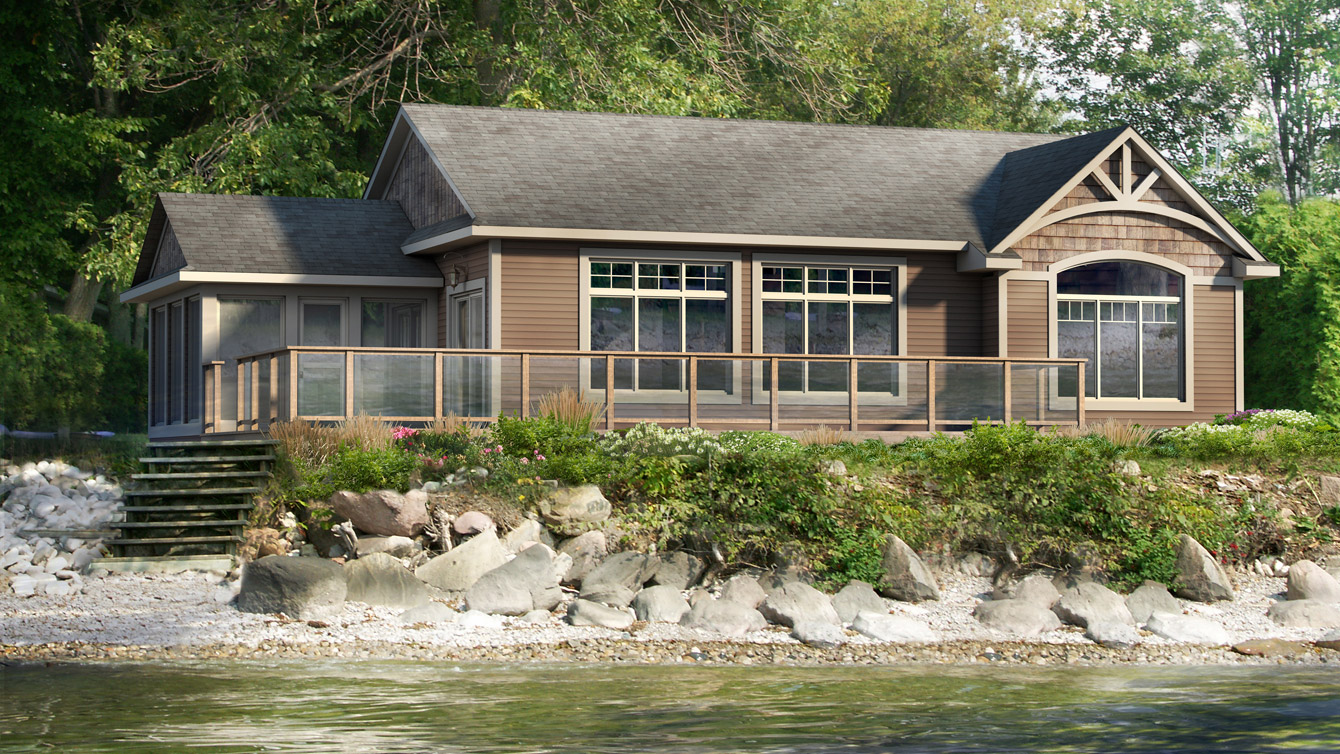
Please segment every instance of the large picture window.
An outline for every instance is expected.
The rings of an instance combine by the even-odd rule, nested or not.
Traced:
[[[761,351],[772,354],[840,354],[895,355],[899,353],[898,331],[897,268],[853,266],[761,265]],[[838,362],[780,362],[777,385],[780,391],[807,393],[846,392],[849,385],[847,364]],[[858,391],[899,393],[899,365],[866,363],[858,368]],[[771,376],[765,364],[762,384],[765,390],[771,385]]]
[[[590,314],[590,351],[730,353],[732,341],[730,294],[731,266],[725,262],[681,262],[592,259],[589,266]],[[685,359],[624,359],[615,361],[615,389],[646,391],[685,390],[688,377]],[[730,391],[733,365],[727,360],[703,360],[698,364],[698,386],[699,390]],[[590,384],[597,388],[605,384],[605,363],[594,359],[590,368]]]
[[[1168,399],[1185,400],[1183,302],[1184,282],[1181,276],[1150,264],[1112,261],[1086,265],[1063,271],[1057,274],[1057,356],[1064,358],[1082,358],[1086,360],[1085,396],[1091,398]],[[1077,389],[1073,381],[1059,385],[1059,395],[1073,398]]]

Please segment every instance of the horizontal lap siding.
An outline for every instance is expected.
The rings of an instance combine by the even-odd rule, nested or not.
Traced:
[[[958,273],[956,255],[951,253],[910,252],[906,255],[908,284],[907,299],[907,356],[980,356],[982,352],[982,302],[979,276]]]
[[[578,245],[505,242],[501,260],[501,347],[505,349],[574,350],[579,349],[579,249]]]
[[[999,321],[998,320],[999,310],[998,306],[1000,278],[994,274],[981,277],[982,322],[981,341],[981,356],[998,356],[999,341],[998,336]]]
[[[1007,325],[1007,355],[1012,358],[1044,358],[1048,356],[1050,326],[1047,283],[1043,281],[1008,280]]]

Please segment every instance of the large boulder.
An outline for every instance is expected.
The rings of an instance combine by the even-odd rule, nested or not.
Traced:
[[[384,553],[396,558],[410,558],[421,552],[423,548],[421,544],[415,540],[405,536],[363,536],[358,538],[356,545],[356,555],[361,558],[376,553]]]
[[[490,516],[480,511],[468,511],[458,516],[452,521],[451,528],[455,534],[463,536],[473,536],[488,530],[496,529],[496,525]]]
[[[734,601],[712,599],[709,595],[694,601],[692,607],[680,620],[680,625],[687,628],[735,637],[764,629],[767,625],[767,621],[759,611]]]
[[[582,580],[580,594],[582,598],[617,606],[627,606],[635,595],[648,580],[657,563],[654,558],[640,553],[628,551],[615,554],[605,559]]]
[[[385,553],[378,552],[347,562],[344,568],[347,585],[346,600],[361,602],[371,605],[407,609],[426,603],[431,599],[430,588],[406,568],[397,558]]]
[[[1287,578],[1287,600],[1302,600],[1311,599],[1340,604],[1340,583],[1330,573],[1311,561],[1304,560],[1291,564]]]
[[[1055,613],[1035,603],[1010,599],[988,601],[978,604],[972,613],[984,626],[1012,637],[1030,637],[1045,632],[1059,629],[1063,626]]]
[[[595,626],[623,630],[631,626],[635,616],[628,609],[612,607],[582,599],[573,601],[569,606],[567,613],[568,622],[574,626]]]
[[[757,610],[771,622],[791,627],[801,622],[824,622],[840,626],[842,622],[828,596],[805,583],[796,581],[787,583],[770,593]]]
[[[546,546],[538,543],[524,550],[510,561],[482,575],[465,593],[464,600],[467,609],[506,615],[523,615],[533,610],[551,610],[561,602],[562,596],[555,562],[557,555]]]
[[[590,529],[609,518],[612,509],[609,502],[595,485],[584,485],[573,487],[562,487],[551,490],[540,500],[539,510],[546,523],[555,533],[566,536],[575,536]]]
[[[237,604],[239,610],[251,613],[282,613],[293,618],[318,617],[342,605],[346,597],[347,587],[344,573],[341,566],[329,560],[318,558],[277,556],[264,557],[248,563],[243,569]]]
[[[1234,592],[1230,578],[1215,558],[1199,543],[1184,533],[1180,538],[1176,564],[1178,572],[1173,584],[1173,592],[1181,598],[1202,602],[1209,602],[1234,599]]]
[[[1141,639],[1139,632],[1134,626],[1119,622],[1092,622],[1086,627],[1085,636],[1096,643],[1106,647],[1115,648],[1127,648],[1140,643]]]
[[[668,585],[657,585],[641,589],[633,599],[631,605],[638,620],[651,622],[678,623],[690,607],[678,588]]]
[[[486,531],[466,541],[452,550],[436,557],[416,569],[415,576],[433,586],[448,591],[462,592],[470,588],[484,574],[506,563],[508,554],[499,541],[494,531]]]
[[[833,606],[843,624],[851,624],[861,612],[866,611],[873,613],[888,613],[884,600],[875,591],[871,585],[863,581],[853,580],[836,593],[831,600]]]
[[[901,643],[934,643],[937,638],[935,632],[922,622],[906,616],[892,615],[881,609],[880,611],[861,611],[854,619],[851,626],[853,630],[875,641]]]
[[[1152,615],[1145,625],[1145,629],[1163,638],[1179,642],[1215,646],[1229,645],[1233,642],[1228,632],[1220,624],[1205,618],[1194,616],[1159,612]]]
[[[329,500],[332,510],[338,515],[348,519],[359,531],[369,534],[383,536],[402,536],[411,537],[420,533],[429,521],[427,507],[428,495],[421,490],[413,490],[403,495],[393,490],[379,490],[363,493],[341,491],[334,493]]]
[[[608,551],[606,537],[602,531],[589,531],[559,543],[558,551],[569,556],[572,560],[572,565],[562,582],[567,585],[580,584],[599,564],[605,557]]]
[[[455,623],[460,617],[460,613],[448,606],[440,602],[428,602],[405,611],[398,617],[401,622],[408,625],[421,624]]]
[[[1049,609],[1060,599],[1061,594],[1054,585],[1051,579],[1044,575],[1035,573],[1030,575],[1018,582],[1007,583],[996,587],[993,591],[992,596],[994,600],[1009,599],[1017,599],[1034,603]]]
[[[721,599],[737,603],[751,609],[755,609],[767,598],[767,593],[759,583],[758,578],[745,574],[738,574],[727,581],[721,592]]]
[[[1274,603],[1268,610],[1268,616],[1276,623],[1282,626],[1292,628],[1340,628],[1340,606],[1318,600],[1292,600]]]
[[[1130,593],[1126,598],[1126,603],[1134,621],[1138,624],[1144,624],[1153,614],[1161,612],[1179,615],[1182,611],[1181,603],[1161,584],[1154,582],[1147,582]]]
[[[913,602],[939,599],[938,583],[930,571],[911,548],[897,536],[890,534],[886,538],[882,551],[882,573],[877,588],[879,593],[886,597],[898,600]]]
[[[1093,582],[1081,582],[1063,593],[1052,609],[1062,621],[1085,629],[1090,623],[1122,623],[1134,626],[1135,621],[1121,596],[1104,586]]]
[[[501,540],[503,545],[509,552],[516,553],[537,542],[552,546],[554,542],[540,522],[532,519],[524,519],[521,523],[504,535]]]
[[[846,635],[843,629],[838,625],[824,621],[805,620],[796,623],[792,628],[791,636],[806,645],[822,648],[831,648],[839,646],[846,642]]]
[[[678,590],[685,590],[697,583],[706,568],[703,560],[682,550],[658,555],[649,579],[651,584],[670,586]]]

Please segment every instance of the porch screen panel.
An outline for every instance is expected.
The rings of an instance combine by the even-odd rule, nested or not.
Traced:
[[[157,307],[152,312],[150,327],[150,365],[151,423],[156,426],[166,425],[167,421],[166,368],[166,307]]]
[[[222,384],[222,419],[233,421],[237,419],[236,397],[238,374],[237,357],[279,348],[283,345],[282,299],[219,298],[219,335],[218,358],[224,362]],[[268,385],[269,367],[268,360],[262,360],[260,366],[261,385]],[[244,397],[249,401],[249,393]]]
[[[184,324],[184,306],[180,301],[168,306],[167,365],[167,377],[168,423],[177,424],[182,422],[185,393],[183,389],[183,366],[182,361],[185,340],[183,332]]]
[[[184,351],[184,394],[187,400],[186,413],[186,421],[196,421],[201,418],[203,398],[203,369],[200,356],[201,326],[201,300],[197,297],[188,300],[186,306],[186,323],[184,330],[186,340]]]

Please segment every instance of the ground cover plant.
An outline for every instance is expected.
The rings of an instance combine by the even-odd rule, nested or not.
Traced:
[[[597,484],[614,505],[622,546],[694,549],[721,568],[802,563],[826,583],[878,579],[884,535],[896,534],[918,549],[946,553],[980,552],[1018,568],[1091,568],[1128,587],[1149,579],[1171,582],[1177,538],[1188,533],[1228,563],[1271,554],[1311,555],[1331,547],[1340,530],[1340,506],[1325,506],[1315,491],[1315,474],[1340,469],[1340,436],[1325,419],[1304,412],[1253,411],[1221,417],[1214,423],[1160,431],[1116,422],[1092,425],[1084,431],[1040,431],[1022,424],[976,426],[959,436],[942,435],[890,445],[876,439],[855,443],[844,433],[821,429],[797,438],[766,432],[720,432],[642,424],[602,436],[592,430],[604,408],[575,394],[540,401],[545,413],[531,418],[503,417],[487,428],[450,418],[426,428],[397,427],[365,417],[337,426],[275,425],[286,472],[275,495],[296,508],[317,508],[336,489],[409,489],[433,481],[445,492],[470,495],[519,514],[535,505],[550,483]]]

